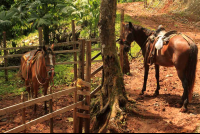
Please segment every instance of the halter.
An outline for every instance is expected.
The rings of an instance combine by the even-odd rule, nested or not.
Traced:
[[[40,85],[45,85],[50,79],[53,83],[54,70],[54,66],[52,65],[46,65],[46,67],[45,67],[47,71],[47,72],[46,72],[48,77],[46,78],[41,78],[43,77],[39,75],[38,68],[38,63],[37,65],[38,61],[36,59],[35,63],[36,62],[35,72],[36,74],[36,78],[38,82]],[[45,82],[43,83],[39,80],[38,76],[43,80],[45,80]],[[50,71],[53,72],[49,78],[48,72],[50,72]],[[47,69],[47,66],[51,67],[49,68],[51,69]],[[39,55],[37,58],[38,60]]]

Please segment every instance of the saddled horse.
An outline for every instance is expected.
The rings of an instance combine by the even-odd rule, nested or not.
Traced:
[[[53,49],[54,45],[53,45],[47,49],[46,48],[44,45],[41,49],[35,50],[30,51],[26,53],[21,57],[20,74],[21,78],[25,80],[26,89],[28,93],[28,99],[32,98],[34,93],[34,98],[37,98],[38,91],[40,86],[44,87],[43,91],[44,95],[47,95],[47,90],[49,86],[50,81],[52,81],[55,73],[54,74],[55,56]],[[45,103],[45,111],[47,114],[47,109],[46,100]],[[36,113],[36,106],[35,104],[34,110]]]
[[[176,68],[178,76],[182,83],[184,90],[181,103],[180,102],[179,107],[182,107],[180,112],[185,112],[187,111],[187,107],[192,98],[194,84],[195,80],[198,51],[198,50],[197,46],[192,39],[185,35],[176,33],[178,34],[173,34],[172,36],[168,35],[168,41],[164,44],[162,48],[158,50],[155,49],[156,54],[155,54],[153,62],[155,65],[156,76],[157,82],[157,88],[154,94],[154,96],[160,95],[159,94],[160,87],[159,82],[159,66],[172,67],[174,66]],[[147,48],[155,44],[156,39],[153,39],[153,41],[149,43],[149,41],[152,35],[156,38],[160,35],[164,38],[168,34],[163,27],[159,27],[158,30],[154,31],[141,27],[142,26],[133,25],[129,22],[130,23],[125,25],[125,34],[124,49],[127,53],[130,49],[131,43],[135,40],[140,47],[141,47],[143,56],[145,60],[144,68],[145,66],[144,81],[142,91],[141,90],[141,95],[143,95],[146,90],[146,85],[148,77],[149,66],[148,57],[149,53],[152,53],[148,51],[153,49],[151,49]]]

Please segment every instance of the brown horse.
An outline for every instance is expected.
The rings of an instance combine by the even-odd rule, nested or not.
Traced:
[[[160,95],[159,94],[160,87],[159,82],[159,66],[162,66],[171,67],[175,66],[176,70],[177,70],[178,76],[182,83],[183,89],[184,87],[184,92],[182,96],[182,100],[180,104],[180,107],[182,107],[181,112],[186,112],[187,110],[187,106],[192,98],[193,89],[195,80],[196,68],[197,63],[198,49],[196,44],[188,37],[181,34],[176,34],[170,38],[166,44],[164,44],[162,48],[154,51],[158,53],[156,54],[155,55],[155,60],[154,60],[156,75],[155,74],[157,81],[157,88],[154,94],[154,96]],[[151,35],[155,35],[155,37],[161,35],[165,35],[166,31],[161,27],[156,31],[152,31],[148,29],[144,28],[140,26],[133,25],[129,21],[129,24],[125,25],[125,34],[124,49],[127,53],[130,49],[130,46],[133,41],[136,41],[139,46],[141,47],[143,56],[144,58],[148,56],[149,52],[147,51],[148,47],[147,43],[149,38]],[[149,67],[149,63],[148,65],[146,59],[144,64],[145,70],[144,77],[144,81],[142,90],[141,95],[143,95],[146,90],[146,86],[148,75]]]
[[[26,53],[21,57],[21,61],[20,72],[21,78],[25,80],[26,89],[28,93],[28,99],[32,98],[34,93],[35,96],[33,97],[37,98],[38,91],[40,86],[43,86],[44,90],[43,91],[44,95],[47,95],[47,90],[49,86],[50,81],[53,80],[54,73],[55,57],[53,50],[54,45],[53,44],[50,48],[46,49],[45,45],[42,49],[34,50],[30,51]],[[45,111],[47,114],[47,109],[46,100],[45,103]],[[36,104],[34,108],[34,109],[36,113]]]

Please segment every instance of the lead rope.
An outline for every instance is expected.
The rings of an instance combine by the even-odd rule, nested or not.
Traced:
[[[36,78],[39,84],[41,85],[45,85],[48,79],[46,79],[44,83],[40,82],[38,78],[37,71],[37,60],[35,61],[36,63],[35,71],[36,75]],[[37,58],[38,60],[38,57]]]

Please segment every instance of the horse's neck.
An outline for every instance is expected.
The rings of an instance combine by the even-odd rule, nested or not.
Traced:
[[[143,48],[144,44],[149,36],[149,34],[142,31],[138,31],[135,35],[135,40],[138,45],[142,48]]]
[[[39,59],[41,60],[39,61],[37,66],[39,66],[37,68],[39,73],[41,74],[39,75],[46,77],[47,73],[45,61],[44,57],[40,57]]]

